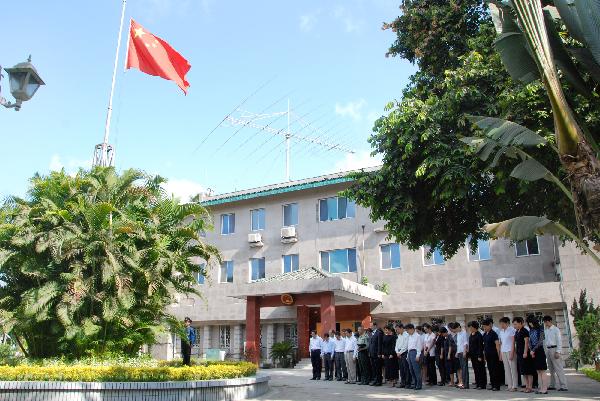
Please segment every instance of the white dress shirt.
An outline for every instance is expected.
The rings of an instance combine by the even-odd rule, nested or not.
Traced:
[[[551,347],[556,346],[556,349],[552,348],[553,351],[560,353],[562,352],[562,343],[560,330],[554,324],[549,328],[544,328],[545,339],[544,340],[544,346],[548,347],[549,346]]]
[[[353,353],[353,357],[358,357],[357,340],[355,336],[351,335],[350,337],[346,337],[345,340],[345,352],[351,352]]]
[[[395,348],[396,353],[401,354],[407,352],[408,348],[408,339],[409,335],[405,330],[402,334],[397,337]]]
[[[334,341],[335,347],[335,352],[345,352],[345,347],[346,341],[343,337],[338,340],[337,337]]]
[[[499,328],[496,326],[492,325],[492,330],[495,331],[499,338],[500,334],[500,328]]]
[[[409,351],[414,350],[418,351],[416,355],[418,358],[421,354],[423,347],[423,340],[422,336],[415,332],[411,335],[409,333],[408,342],[408,349]]]
[[[459,331],[456,336],[457,350],[457,354],[463,354],[466,349],[467,349],[468,343],[468,334],[463,330]]]
[[[435,345],[434,343],[436,338],[435,333],[432,332],[426,336],[426,338],[424,342],[424,345],[428,352],[429,357],[430,356],[435,356]]]
[[[514,338],[516,331],[513,326],[508,326],[507,329],[500,329],[499,339],[501,344],[501,352],[509,352],[513,351],[514,347]]]
[[[322,348],[322,339],[318,336],[314,337],[316,338],[311,337],[310,340],[309,345],[309,349],[310,351],[317,350],[321,350]]]

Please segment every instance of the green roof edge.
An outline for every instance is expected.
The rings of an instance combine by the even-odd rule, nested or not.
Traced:
[[[290,192],[314,188],[346,182],[353,181],[351,177],[343,176],[345,177],[332,178],[314,182],[298,184],[280,188],[276,188],[265,190],[256,190],[258,191],[244,194],[228,196],[219,199],[203,201],[200,205],[207,206],[211,206],[245,200],[268,196],[273,195]]]

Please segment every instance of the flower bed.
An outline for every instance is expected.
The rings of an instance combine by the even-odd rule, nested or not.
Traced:
[[[0,381],[53,381],[76,382],[149,382],[172,381],[194,381],[241,378],[256,375],[256,365],[247,362],[202,363],[191,367],[153,366],[128,366],[124,364],[120,366],[91,366],[77,363],[68,365],[59,363],[47,365],[41,364],[36,364],[13,366],[0,366]]]

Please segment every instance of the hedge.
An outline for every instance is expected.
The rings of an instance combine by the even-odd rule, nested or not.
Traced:
[[[137,367],[115,366],[86,366],[82,365],[62,366],[0,366],[0,381],[58,381],[81,382],[147,382],[170,381],[190,381],[237,378],[255,375],[257,369],[256,365],[246,362],[238,362],[236,363],[213,363],[201,366],[183,367]]]
[[[600,382],[600,371],[596,371],[595,369],[589,368],[584,368],[580,370],[584,373],[589,377],[595,380]]]

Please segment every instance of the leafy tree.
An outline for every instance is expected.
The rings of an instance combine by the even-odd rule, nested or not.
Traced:
[[[557,67],[567,83],[583,97],[591,99],[598,98],[587,86],[600,82],[600,64],[595,59],[600,60],[599,40],[595,31],[600,24],[600,4],[582,0],[571,2],[559,0],[553,2],[558,6],[544,9],[539,1],[515,0],[509,3],[497,0],[488,0],[498,35],[494,44],[508,72],[514,79],[527,83],[540,78],[552,106],[556,146],[547,146],[559,159],[566,174],[565,184],[541,163],[521,148],[547,144],[534,132],[522,126],[505,120],[477,117],[471,119],[486,133],[481,137],[463,139],[476,148],[476,152],[485,160],[498,148],[494,161],[503,156],[521,160],[510,175],[516,178],[531,181],[545,179],[559,187],[564,194],[573,204],[577,222],[578,235],[561,225],[542,216],[525,216],[513,218],[507,221],[486,226],[486,230],[496,236],[503,236],[518,240],[544,233],[564,235],[577,242],[580,247],[600,264],[600,259],[587,245],[583,238],[597,239],[600,229],[600,164],[596,156],[600,150],[593,135],[588,132],[584,124],[570,105],[560,82]],[[572,43],[568,44],[561,38],[556,26],[556,20],[567,25]],[[580,74],[571,55],[576,55],[585,68]],[[590,84],[583,78],[586,74]],[[582,44],[588,47],[576,47]]]
[[[488,236],[480,229],[486,223],[506,220],[520,215],[545,216],[572,231],[577,231],[577,223],[571,202],[558,187],[545,180],[523,181],[510,177],[515,163],[504,158],[495,161],[494,170],[488,170],[489,163],[478,159],[472,150],[461,144],[459,137],[475,136],[475,130],[468,116],[477,115],[497,117],[521,124],[542,137],[545,144],[531,148],[530,154],[562,180],[566,177],[559,160],[548,148],[555,145],[552,108],[541,82],[534,81],[526,85],[512,79],[504,68],[500,57],[494,48],[495,29],[483,1],[473,0],[457,1],[409,0],[402,2],[402,16],[383,27],[395,30],[397,37],[388,54],[406,57],[420,66],[399,100],[385,106],[389,113],[376,121],[370,141],[375,153],[383,154],[383,167],[377,171],[352,174],[356,181],[346,193],[360,204],[371,208],[371,218],[385,220],[390,236],[414,249],[424,244],[439,248],[446,257],[454,255],[470,235],[473,248],[477,239]],[[578,114],[587,122],[590,132],[598,133],[600,126],[598,97],[587,98],[579,95],[572,86],[565,84],[563,89]]]
[[[594,301],[588,301],[586,290],[582,290],[578,300],[574,299],[570,312],[574,319],[574,324],[579,342],[577,352],[575,352],[576,358],[584,364],[588,364],[592,363],[594,355],[600,345],[600,306],[594,306]]]
[[[197,204],[179,204],[178,200],[166,196],[160,185],[165,181],[160,177],[147,176],[138,170],[127,170],[118,175],[113,168],[96,168],[70,176],[63,171],[33,178],[27,199],[9,198],[0,209],[0,324],[4,332],[10,332],[30,357],[64,356],[77,357],[88,354],[111,353],[136,354],[142,344],[153,344],[157,335],[165,330],[182,328],[175,317],[164,311],[173,301],[176,293],[197,294],[195,275],[200,271],[198,258],[209,261],[219,257],[216,249],[203,243],[198,233],[209,226],[207,211]]]

